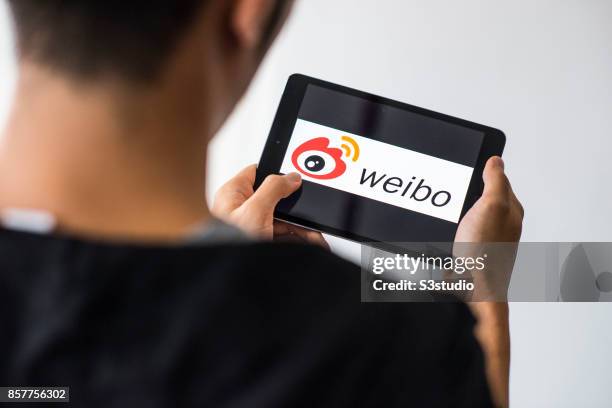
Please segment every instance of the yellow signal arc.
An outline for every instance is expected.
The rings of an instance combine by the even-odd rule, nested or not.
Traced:
[[[347,157],[351,157],[351,151],[353,156],[351,161],[355,162],[357,161],[360,155],[360,148],[356,141],[352,138],[348,136],[343,136],[342,135],[341,140],[346,142],[349,143],[348,145],[343,143],[341,146],[344,149],[346,158]]]
[[[346,144],[342,144],[341,147],[345,152],[345,156],[348,157],[351,155],[351,148]]]

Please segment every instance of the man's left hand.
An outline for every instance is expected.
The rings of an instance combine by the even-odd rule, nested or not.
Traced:
[[[299,189],[302,183],[301,176],[297,173],[292,173],[285,175],[269,175],[256,192],[254,188],[256,173],[256,165],[251,165],[243,170],[219,189],[215,197],[214,204],[212,210],[213,215],[239,228],[248,234],[257,238],[264,239],[295,240],[315,244],[329,248],[321,233],[305,229],[297,226],[274,220],[274,210],[280,200],[286,198]]]

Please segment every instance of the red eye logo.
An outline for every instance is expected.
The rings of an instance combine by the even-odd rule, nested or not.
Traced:
[[[342,158],[344,153],[347,157],[353,155],[352,161],[356,161],[359,156],[359,147],[353,139],[347,136],[343,136],[341,140],[349,142],[351,146],[344,144],[339,148],[329,147],[330,141],[327,137],[321,137],[309,140],[298,147],[294,152],[292,156],[292,162],[294,167],[301,173],[311,178],[322,180],[327,180],[336,178],[342,175],[346,170],[346,165]]]

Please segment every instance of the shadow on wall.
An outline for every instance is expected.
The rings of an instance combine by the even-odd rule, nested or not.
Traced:
[[[609,243],[579,243],[569,253],[561,269],[561,287],[560,300],[567,302],[587,302],[612,301],[612,260],[612,253]]]

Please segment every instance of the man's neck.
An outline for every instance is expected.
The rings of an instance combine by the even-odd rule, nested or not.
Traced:
[[[169,241],[177,239],[188,232],[189,228],[208,219],[209,214],[205,199],[205,185],[206,147],[211,130],[194,106],[202,101],[187,100],[177,87],[147,92],[123,92],[118,84],[100,87],[75,84],[42,71],[34,66],[23,66],[17,90],[14,107],[0,145],[0,208],[23,208],[49,211],[57,217],[59,228],[68,232],[101,238],[158,241]]]

